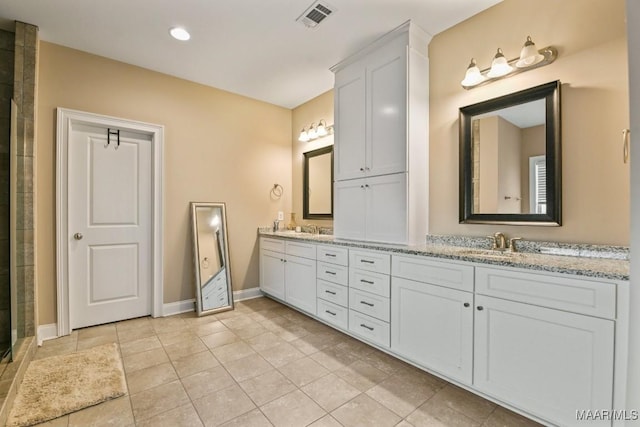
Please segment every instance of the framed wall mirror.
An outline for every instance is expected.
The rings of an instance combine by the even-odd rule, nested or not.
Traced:
[[[561,226],[561,131],[560,108],[560,81],[555,81],[486,101],[460,108],[459,174],[460,180],[459,203],[459,223],[481,223]]]
[[[303,219],[329,219],[333,218],[333,146],[329,146],[304,153],[304,172],[303,195]]]
[[[200,316],[230,310],[234,307],[230,269],[227,230],[226,209],[224,203],[210,203],[190,202],[195,273],[196,312]]]

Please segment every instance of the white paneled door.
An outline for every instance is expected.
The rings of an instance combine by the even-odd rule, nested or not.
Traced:
[[[74,124],[68,133],[68,215],[69,319],[71,329],[147,315],[151,313],[152,265],[152,136],[147,134],[109,128],[103,124]]]

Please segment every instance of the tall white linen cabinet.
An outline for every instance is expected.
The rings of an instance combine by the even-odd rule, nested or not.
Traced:
[[[429,162],[428,155],[429,85],[428,46],[431,36],[412,23],[407,21],[362,50],[331,68],[335,75],[334,98],[335,129],[334,144],[334,235],[338,238],[404,244],[423,242],[428,231],[428,180]]]

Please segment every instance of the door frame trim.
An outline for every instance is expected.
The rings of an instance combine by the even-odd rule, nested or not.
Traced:
[[[80,111],[58,107],[57,112],[56,147],[56,234],[57,330],[58,336],[71,334],[70,321],[69,290],[69,259],[68,246],[69,240],[63,237],[69,235],[68,224],[68,145],[71,126],[76,123],[83,123],[111,127],[133,131],[151,136],[152,162],[152,225],[151,242],[152,260],[151,281],[151,316],[156,317],[163,316],[163,176],[164,126]]]

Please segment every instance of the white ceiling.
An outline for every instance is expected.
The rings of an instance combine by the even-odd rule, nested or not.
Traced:
[[[43,40],[114,59],[289,108],[293,108],[333,87],[333,76],[329,68],[408,19],[412,20],[430,34],[434,35],[502,0],[327,0],[336,11],[314,31],[295,21],[311,4],[312,0],[58,0],[1,0],[0,5],[0,26],[11,28],[14,20],[37,25]],[[193,36],[189,42],[179,42],[169,37],[168,30],[174,26],[184,26]]]

